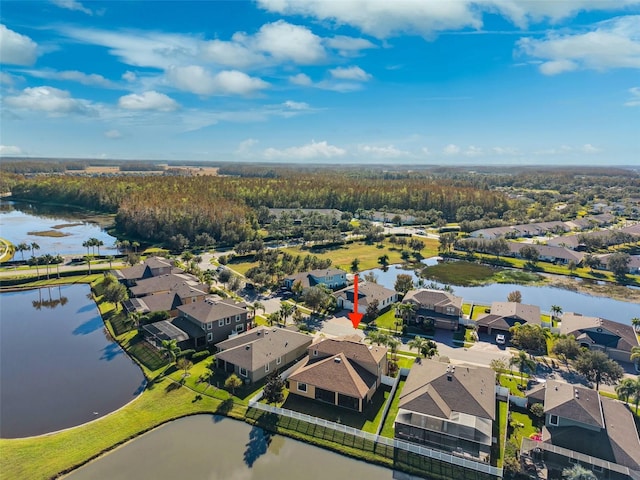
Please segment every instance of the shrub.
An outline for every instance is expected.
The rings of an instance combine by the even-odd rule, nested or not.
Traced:
[[[179,358],[189,358],[189,360],[196,351],[193,349],[185,349],[187,350],[183,350],[176,356]]]
[[[203,351],[199,351],[192,354],[191,358],[194,362],[198,362],[203,360],[212,354],[207,350],[201,350]]]

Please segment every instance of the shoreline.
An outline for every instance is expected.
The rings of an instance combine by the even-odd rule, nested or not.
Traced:
[[[617,284],[606,283],[595,283],[571,277],[549,274],[542,274],[546,279],[544,284],[551,287],[572,291],[597,297],[609,298],[624,302],[640,304],[640,289],[633,288]]]

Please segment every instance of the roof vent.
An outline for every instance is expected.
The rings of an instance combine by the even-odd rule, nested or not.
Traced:
[[[341,363],[341,358],[339,357],[335,357],[334,360],[335,363]]]
[[[452,381],[453,376],[449,373],[448,375],[447,373],[447,379],[448,381]]]
[[[575,389],[575,398],[578,399],[579,399],[579,393],[578,389]]]
[[[251,349],[250,348],[250,345],[246,345],[245,348],[247,350]]]
[[[259,330],[255,333],[259,336],[261,333],[261,331]]]

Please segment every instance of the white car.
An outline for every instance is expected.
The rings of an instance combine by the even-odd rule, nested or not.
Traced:
[[[502,345],[506,343],[505,335],[503,334],[497,334],[496,337],[496,343]]]

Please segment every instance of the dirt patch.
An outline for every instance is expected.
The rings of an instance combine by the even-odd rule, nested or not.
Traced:
[[[61,232],[56,230],[47,230],[45,231],[37,231],[27,232],[27,236],[28,235],[47,237],[61,237],[68,236],[71,234]]]
[[[592,295],[611,298],[616,300],[635,303],[640,303],[640,289],[634,289],[619,285],[608,283],[600,284],[582,280],[582,281],[569,277],[545,275],[549,285],[555,287]]]

